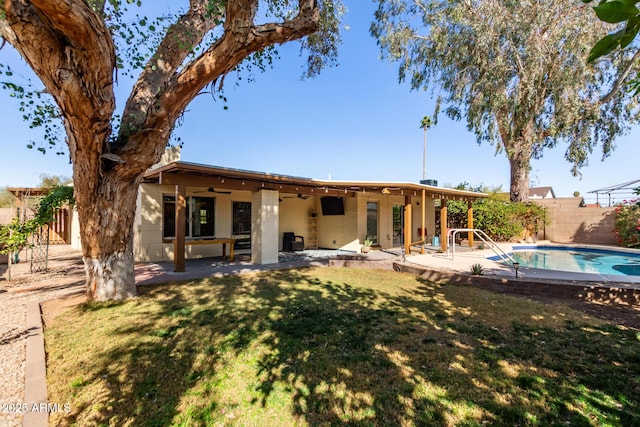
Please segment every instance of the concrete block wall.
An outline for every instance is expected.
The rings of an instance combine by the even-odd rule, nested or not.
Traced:
[[[546,208],[547,214],[547,224],[538,232],[538,239],[561,243],[573,243],[604,244],[617,245],[617,238],[613,231],[615,224],[615,208],[580,207],[581,198],[557,198],[553,199],[537,199],[532,201]]]

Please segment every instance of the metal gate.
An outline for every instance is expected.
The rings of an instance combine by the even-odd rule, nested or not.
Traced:
[[[44,272],[47,270],[48,264],[49,231],[49,226],[44,226],[39,228],[37,232],[32,235],[30,245],[31,249],[30,264],[30,273]]]

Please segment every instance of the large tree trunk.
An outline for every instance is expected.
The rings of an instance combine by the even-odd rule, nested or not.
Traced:
[[[508,154],[510,165],[510,201],[519,202],[528,199],[529,189],[529,171],[531,154],[526,150],[520,149],[516,149]]]
[[[105,174],[94,185],[88,184],[88,180],[75,185],[75,194],[78,210],[84,261],[86,272],[86,290],[89,300],[120,300],[136,296],[133,250],[133,227],[139,182],[124,182],[116,175]],[[78,183],[77,176],[74,181]]]
[[[83,257],[85,268],[87,275],[87,296],[89,300],[103,301],[112,300],[120,300],[137,296],[135,281],[133,255],[131,242],[119,252],[108,254],[101,254],[94,258],[87,257]]]

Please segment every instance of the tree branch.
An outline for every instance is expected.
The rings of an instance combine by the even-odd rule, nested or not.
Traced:
[[[279,23],[271,23],[255,26],[247,19],[253,19],[254,13],[249,10],[255,1],[251,0],[238,0],[229,2],[224,36],[201,56],[186,67],[177,78],[174,87],[174,94],[167,92],[166,97],[170,98],[176,96],[183,99],[185,93],[195,94],[202,88],[219,76],[232,70],[248,55],[271,45],[301,38],[316,31],[319,25],[319,12],[314,0],[299,0],[299,14],[292,19]]]
[[[249,55],[271,45],[301,38],[316,31],[319,26],[319,10],[314,0],[299,0],[299,14],[293,18],[280,23],[271,23],[255,26],[253,22],[257,0],[228,0],[223,36],[197,58],[185,66],[177,75],[154,82],[162,90],[147,92],[154,95],[147,99],[144,106],[145,120],[138,128],[138,132],[130,137],[118,153],[125,163],[113,166],[120,173],[133,176],[149,167],[140,159],[159,158],[176,120],[190,102],[206,85],[232,70]],[[150,84],[149,80],[153,74],[149,72],[145,74],[146,82],[139,87]],[[148,144],[152,137],[160,144]]]
[[[640,50],[638,50],[629,61],[620,75],[615,82],[610,92],[600,99],[599,104],[605,104],[612,100],[618,91],[621,89],[624,82],[628,75],[631,71],[634,63],[640,55]]]
[[[513,57],[515,57],[516,63],[516,65],[519,71],[521,80],[526,80],[527,76],[527,74],[524,66],[521,59],[520,54],[517,49],[513,43],[513,41],[510,36],[508,34],[507,39],[510,48],[512,52]]]
[[[0,30],[5,38],[29,64],[64,113],[64,123],[67,133],[70,155],[75,161],[76,147],[75,136],[83,130],[90,129],[95,133],[94,143],[98,144],[111,133],[110,120],[115,107],[113,88],[113,71],[115,67],[115,49],[111,36],[99,16],[83,1],[59,0],[36,0],[29,2],[14,0],[6,0],[2,7],[6,18],[0,21]],[[90,147],[83,147],[86,153],[91,152]]]
[[[138,78],[124,109],[123,120],[127,122],[118,138],[123,146],[131,134],[136,132],[143,128],[151,107],[156,102],[158,93],[164,90],[164,86],[175,74],[184,61],[197,45],[202,42],[206,34],[214,28],[222,17],[220,14],[210,13],[206,8],[207,0],[191,0],[189,10],[176,21],[168,30],[153,56],[149,61],[141,74]]]
[[[111,40],[111,36],[103,21],[85,1],[80,2],[71,0],[31,0],[31,4],[51,23],[50,27],[64,35],[69,41],[74,48],[82,48],[88,50],[103,50],[105,46],[104,39]],[[112,54],[115,50],[111,44],[110,52],[105,52],[107,55]]]

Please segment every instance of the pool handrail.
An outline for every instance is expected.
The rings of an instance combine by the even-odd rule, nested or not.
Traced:
[[[460,228],[456,229],[448,229],[447,236],[448,248],[447,252],[451,251],[453,261],[455,258],[455,237],[458,232],[471,232],[486,244],[487,244],[492,251],[503,261],[508,265],[505,259],[508,259],[512,265],[516,262],[510,255],[502,250],[485,232],[480,229]]]

